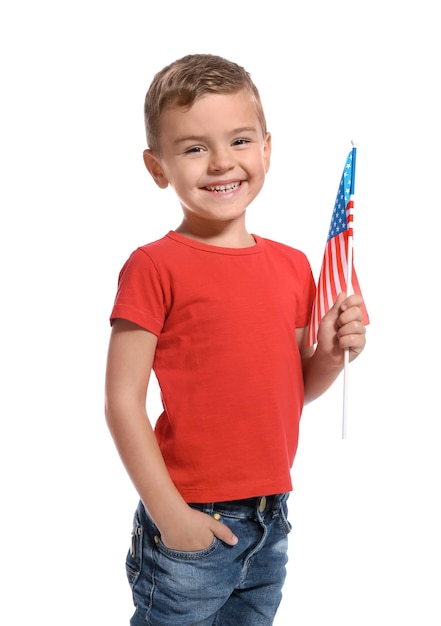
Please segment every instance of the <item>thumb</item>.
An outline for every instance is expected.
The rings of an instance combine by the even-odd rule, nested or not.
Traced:
[[[219,521],[220,517],[219,513],[215,513],[212,520],[211,530],[216,537],[223,542],[227,544],[232,546],[238,544],[238,539],[230,529],[226,525]]]
[[[346,298],[346,294],[342,291],[337,297],[333,305],[329,310],[326,315],[328,321],[335,321],[338,317],[339,316],[341,311],[341,307]]]
[[[320,323],[318,331],[318,342],[322,347],[327,345],[329,347],[333,346],[335,341],[335,333],[337,329],[339,316],[341,312],[341,308],[346,296],[344,292],[341,292],[336,299],[333,305],[323,317]]]

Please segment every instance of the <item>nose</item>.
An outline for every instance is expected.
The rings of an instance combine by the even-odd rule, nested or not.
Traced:
[[[229,170],[234,167],[234,160],[233,156],[231,152],[228,148],[217,148],[216,150],[212,150],[210,154],[209,169],[213,172],[224,172]]]

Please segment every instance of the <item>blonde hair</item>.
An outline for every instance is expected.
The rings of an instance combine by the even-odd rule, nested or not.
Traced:
[[[196,100],[208,94],[233,94],[243,90],[247,91],[255,102],[257,113],[264,137],[267,131],[265,117],[259,93],[249,73],[242,67],[235,63],[218,56],[209,54],[191,54],[177,60],[165,67],[155,75],[146,95],[144,106],[144,114],[147,144],[152,151],[159,154],[160,117],[164,110],[171,107],[177,107],[190,108]]]

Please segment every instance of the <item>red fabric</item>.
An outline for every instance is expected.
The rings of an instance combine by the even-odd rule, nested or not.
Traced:
[[[300,359],[296,343],[295,329],[308,325],[315,289],[311,269],[304,254],[288,246],[255,236],[256,245],[248,248],[232,249],[206,245],[171,232],[162,239],[137,249],[129,258],[120,273],[117,295],[111,317],[127,319],[156,334],[159,338],[153,367],[161,389],[164,408],[155,425],[156,435],[171,476],[182,495],[189,502],[207,502],[229,500],[288,491],[292,488],[290,473],[297,447],[299,422],[303,405],[303,382]]]

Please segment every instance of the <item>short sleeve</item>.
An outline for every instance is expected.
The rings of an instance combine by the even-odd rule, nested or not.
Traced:
[[[159,335],[164,324],[165,311],[163,291],[159,274],[153,262],[145,250],[138,248],[130,256],[120,271],[116,296],[110,318],[111,325],[114,319],[119,318],[128,320],[155,334]]]
[[[306,256],[302,252],[303,262],[302,273],[303,283],[303,287],[296,320],[296,328],[302,328],[309,325],[313,303],[316,291],[316,287],[311,268]]]

